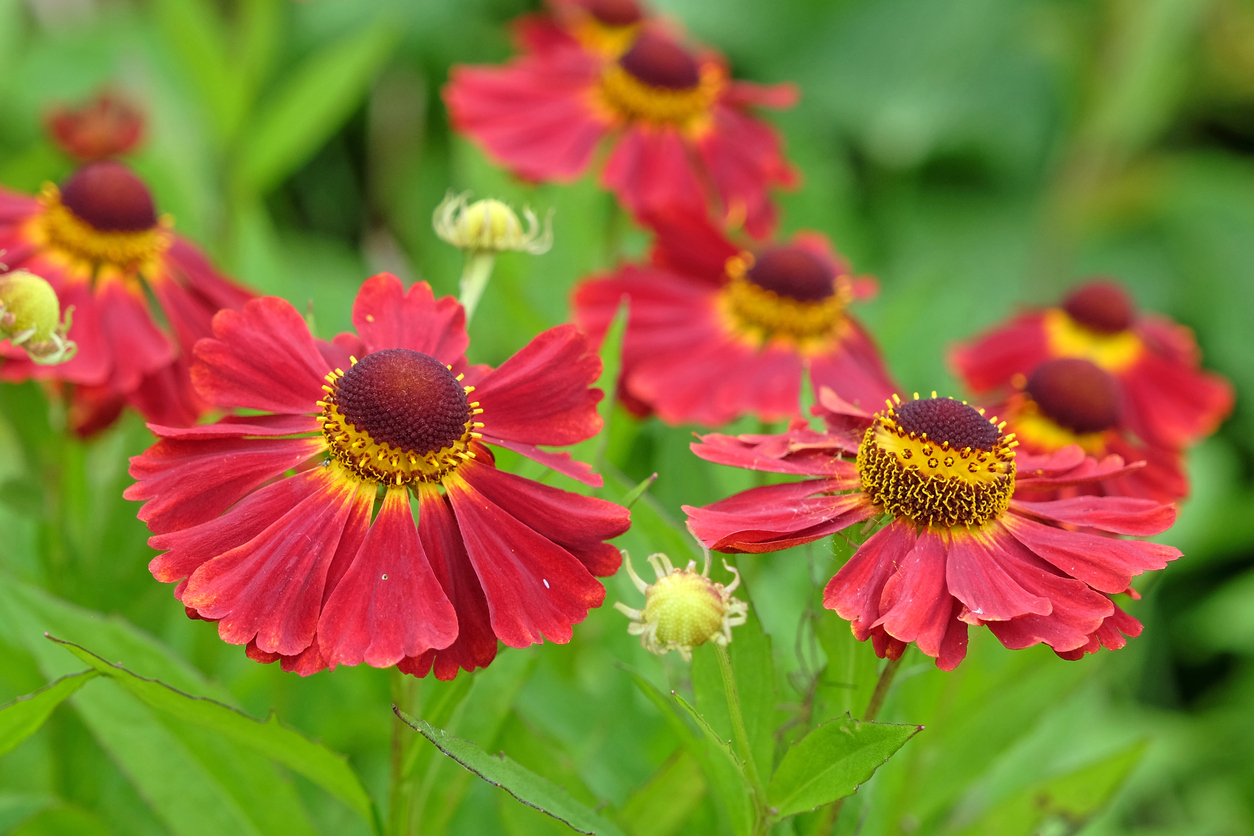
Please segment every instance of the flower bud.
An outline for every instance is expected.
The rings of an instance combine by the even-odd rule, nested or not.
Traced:
[[[690,660],[692,648],[710,641],[725,646],[731,641],[732,627],[744,624],[747,618],[748,604],[731,596],[741,581],[738,572],[724,561],[724,567],[736,577],[728,587],[710,580],[708,554],[704,572],[697,574],[695,561],[690,561],[687,568],[676,570],[665,554],[652,554],[648,559],[654,568],[658,580],[648,586],[635,572],[628,555],[623,552],[625,566],[634,585],[646,596],[643,610],[632,609],[620,602],[614,606],[632,621],[628,628],[629,634],[641,636],[642,647],[661,656],[676,649],[684,660]]]
[[[77,346],[66,338],[70,325],[70,310],[62,323],[60,316],[60,307],[56,293],[47,281],[25,270],[18,270],[0,275],[0,337],[8,338],[13,345],[23,347],[34,362],[49,365],[63,362],[72,358]]]
[[[526,231],[513,209],[503,202],[493,199],[485,199],[467,204],[468,192],[455,196],[450,192],[433,213],[433,225],[436,232],[443,240],[464,250],[479,252],[523,251],[532,254],[543,254],[552,245],[551,210],[542,231],[537,216],[527,207],[523,213],[527,223]]]

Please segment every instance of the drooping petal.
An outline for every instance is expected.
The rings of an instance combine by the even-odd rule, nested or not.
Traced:
[[[573,625],[583,620],[589,609],[599,606],[604,599],[605,590],[570,552],[537,533],[493,503],[454,473],[445,479],[445,485],[471,562],[482,585],[488,604],[493,632],[506,644],[513,647],[524,647],[546,639],[559,643],[569,642]]]
[[[317,627],[328,568],[337,549],[356,494],[363,484],[334,467],[311,472],[322,482],[320,488],[253,539],[203,564],[190,577],[182,600],[204,617],[218,620],[219,636],[230,644],[246,644],[255,637],[259,649],[292,657],[309,648]]]
[[[616,194],[624,206],[639,219],[655,212],[680,210],[694,214],[706,213],[707,200],[703,188],[694,171],[689,149],[677,129],[668,126],[660,127],[633,125],[623,132],[602,172],[601,183]]]
[[[172,427],[153,422],[148,424],[148,428],[158,437],[166,439],[200,440],[247,437],[273,437],[305,434],[318,431],[321,425],[311,415],[283,415],[227,416],[211,424],[205,424],[189,427]]]
[[[496,438],[489,438],[493,444],[503,447],[544,465],[557,472],[593,487],[602,487],[603,479],[601,475],[594,473],[590,464],[572,459],[569,453],[544,451],[535,446]]]
[[[454,297],[443,297],[437,300],[427,282],[417,282],[406,292],[398,278],[390,273],[382,273],[368,279],[359,290],[353,306],[353,323],[368,352],[394,348],[403,348],[424,353],[460,371],[469,339],[465,330],[465,312]]]
[[[872,627],[881,615],[880,606],[884,585],[914,547],[917,536],[916,528],[907,522],[894,521],[867,539],[828,583],[824,592],[824,606],[835,611],[850,622],[855,638],[864,642],[872,632]]]
[[[754,488],[702,508],[683,506],[690,530],[708,547],[721,551],[758,553],[772,551],[813,541],[862,521],[877,512],[862,494],[829,495],[823,492],[837,489],[832,480],[814,480],[803,482]]]
[[[946,569],[946,584],[950,593],[964,604],[977,624],[992,621],[1004,621],[1027,614],[1048,615],[1052,609],[1050,599],[1026,591],[1007,570],[999,559],[996,542],[987,542],[986,536],[959,531],[952,533]]]
[[[729,280],[726,267],[728,259],[739,254],[742,248],[734,244],[710,221],[705,211],[696,213],[683,211],[676,207],[666,207],[645,216],[645,223],[656,233],[651,255],[652,264],[660,270],[716,288],[722,287]]]
[[[884,401],[901,389],[891,378],[871,337],[857,321],[847,318],[843,324],[841,338],[832,350],[812,357],[810,361],[810,372],[814,392],[827,388],[848,402],[872,410],[880,408]]]
[[[912,550],[902,559],[898,570],[885,582],[880,603],[881,617],[871,626],[883,626],[888,634],[904,642],[914,642],[927,656],[938,657],[953,614],[953,599],[946,587],[947,545],[941,535],[929,529],[921,530]]]
[[[744,228],[751,235],[761,238],[769,235],[776,225],[777,213],[770,197],[770,186],[794,186],[799,178],[785,159],[780,138],[770,126],[737,109],[717,104],[712,111],[713,125],[696,143],[697,150],[721,198],[726,219],[733,220],[743,218]]]
[[[285,471],[306,461],[325,449],[325,441],[318,437],[269,439],[223,438],[208,440],[161,439],[141,455],[132,458],[129,473],[137,481],[123,492],[126,499],[145,502],[138,515],[154,533],[160,534],[188,527],[215,518],[246,494]]]
[[[1042,502],[1031,501],[1027,502],[1012,500],[1011,505],[1017,513],[1044,521],[1052,521],[1099,530],[1111,533],[1139,536],[1151,536],[1167,530],[1175,521],[1176,511],[1173,506],[1160,504],[1153,500],[1119,496],[1078,496]]]
[[[195,347],[197,362],[192,370],[192,380],[200,394],[211,404],[226,408],[248,408],[270,412],[294,414],[315,412],[329,368],[316,346],[303,318],[290,303],[274,296],[250,300],[241,311],[227,309],[219,312],[213,319],[214,338],[202,339]]]
[[[949,356],[950,364],[971,390],[977,394],[983,394],[1008,385],[1012,376],[1017,373],[1026,374],[1049,356],[1048,340],[1041,311],[1024,314],[968,343],[956,346],[951,351]]]
[[[458,472],[474,489],[510,516],[521,521],[534,531],[564,548],[580,560],[593,575],[608,576],[616,573],[622,561],[618,549],[605,541],[624,533],[630,526],[630,515],[627,509],[613,503],[560,490],[472,461],[459,468]]]
[[[175,348],[170,339],[156,325],[140,288],[133,281],[128,281],[114,271],[108,271],[109,275],[103,276],[96,290],[105,339],[113,352],[114,365],[109,382],[114,391],[128,393],[137,388],[144,377],[173,362],[175,358]]]
[[[695,455],[707,461],[751,470],[835,477],[849,481],[848,487],[855,487],[857,478],[856,464],[851,460],[857,449],[850,450],[844,439],[813,431],[801,421],[784,434],[777,436],[751,435],[731,436],[716,434],[703,435],[689,446]]]
[[[435,576],[419,538],[406,487],[388,489],[378,513],[346,574],[341,578],[325,604],[318,623],[319,649],[330,665],[356,665],[364,662],[374,667],[389,667],[408,656],[417,656],[430,649],[448,647],[457,636],[457,619],[453,608]]]
[[[1137,363],[1119,376],[1127,399],[1126,421],[1139,436],[1147,441],[1170,447],[1187,446],[1211,434],[1231,412],[1236,397],[1231,383],[1218,375],[1162,356],[1152,351],[1143,351]]]
[[[589,351],[587,340],[573,325],[567,324],[544,331],[496,369],[485,375],[472,394],[484,411],[480,419],[485,425],[482,431],[485,440],[502,439],[526,444],[563,446],[580,442],[597,434],[603,425],[595,407],[602,397],[601,390],[592,388],[601,373],[601,359]]]

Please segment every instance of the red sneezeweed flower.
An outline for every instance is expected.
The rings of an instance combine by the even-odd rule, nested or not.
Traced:
[[[798,415],[801,379],[807,368],[815,391],[827,386],[847,400],[868,405],[880,403],[895,390],[871,337],[847,312],[848,303],[873,296],[878,287],[873,279],[855,276],[822,235],[802,232],[789,241],[754,246],[751,252],[729,240],[698,216],[672,216],[654,223],[657,235],[650,265],[623,265],[611,276],[589,280],[576,287],[572,295],[574,321],[597,342],[602,339],[624,296],[630,299],[629,319],[623,346],[621,387],[625,403],[639,412],[652,408],[664,422],[717,426],[749,413],[767,421]]]
[[[820,477],[813,480],[754,488],[704,508],[687,508],[690,529],[705,545],[723,552],[769,552],[817,540],[873,518],[890,520],[861,546],[826,586],[824,604],[850,621],[856,639],[872,638],[877,655],[896,659],[911,641],[945,670],[954,669],[965,656],[968,625],[986,625],[1007,648],[1018,649],[1044,642],[1066,659],[1104,647],[1115,649],[1140,632],[1140,624],[1116,605],[1109,596],[1129,591],[1132,577],[1179,557],[1177,549],[1149,542],[1118,539],[1110,535],[1152,535],[1167,529],[1176,517],[1173,507],[1138,498],[1085,496],[1041,501],[1032,494],[1122,475],[1130,468],[1114,455],[1098,462],[1073,445],[1044,458],[1016,453],[1014,438],[977,409],[947,397],[890,403],[872,416],[823,392],[828,432],[818,433],[799,423],[779,436],[706,436],[692,448],[703,459],[747,468]]]
[[[173,232],[169,217],[158,218],[148,187],[126,167],[115,161],[102,161],[81,166],[59,189],[50,183],[37,198],[0,190],[0,249],[9,268],[24,268],[46,279],[57,292],[62,310],[74,307],[69,338],[79,345],[73,360],[58,366],[37,366],[6,343],[0,343],[0,379],[15,381],[31,378],[68,384],[71,427],[84,436],[111,424],[127,403],[136,408],[148,419],[166,425],[189,425],[208,407],[193,391],[188,373],[193,343],[210,333],[211,318],[219,309],[240,306],[252,295],[219,274],[196,248]],[[158,303],[162,325],[149,300]]]
[[[1118,380],[1090,361],[1078,358],[1061,358],[1046,361],[1035,368],[1021,383],[1021,387],[1003,402],[989,409],[1004,418],[1025,452],[1040,455],[1048,455],[1071,445],[1079,446],[1087,454],[1099,459],[1114,454],[1129,462],[1145,462],[1143,466],[1122,477],[1065,488],[1058,495],[1092,494],[1143,497],[1162,503],[1177,502],[1188,495],[1189,485],[1183,466],[1183,454],[1176,448],[1144,443],[1128,432],[1122,420],[1124,395]]]
[[[102,93],[76,107],[58,107],[49,112],[46,119],[48,133],[61,150],[79,162],[90,162],[122,155],[134,150],[143,138],[144,121],[142,112],[127,101],[109,93]]]
[[[527,52],[542,53],[556,50],[575,49],[611,59],[616,58],[628,49],[643,27],[658,27],[659,21],[634,0],[550,0],[547,11],[523,15],[514,21],[513,30],[518,46]]]
[[[1178,449],[1212,433],[1233,408],[1234,392],[1228,380],[1199,368],[1200,354],[1191,330],[1166,318],[1138,312],[1125,289],[1115,281],[1099,280],[1080,286],[1067,297],[1060,307],[1027,312],[952,352],[951,361],[970,389],[979,395],[1009,390],[1018,375],[1026,376],[1041,363],[1052,358],[1086,358],[1117,378],[1124,390],[1124,420],[1128,428],[1145,442]]]
[[[251,411],[183,430],[150,424],[159,441],[132,461],[129,499],[146,501],[139,515],[154,533],[149,544],[164,552],[149,564],[156,579],[173,584],[190,617],[216,621],[223,641],[246,645],[249,657],[307,675],[335,665],[366,664],[446,679],[491,663],[499,640],[513,647],[571,639],[572,627],[603,601],[605,590],[593,576],[613,575],[621,562],[617,549],[604,542],[629,528],[628,511],[614,504],[554,488],[497,470],[487,443],[510,449],[588,484],[601,484],[586,465],[535,445],[570,445],[597,434],[600,362],[573,325],[546,330],[497,369],[466,364],[465,311],[451,296],[436,300],[424,282],[404,292],[399,279],[384,273],[364,283],[352,308],[356,334],[341,334],[331,343],[313,339],[302,316],[285,300],[266,296],[215,316],[212,336],[197,344],[193,378],[203,397],[219,409]]]
[[[600,180],[636,216],[676,207],[700,214],[715,206],[720,217],[758,237],[770,233],[777,214],[768,194],[771,187],[793,185],[796,177],[784,159],[778,135],[750,112],[753,106],[788,108],[796,100],[796,89],[787,85],[768,87],[732,80],[721,56],[694,52],[658,26],[631,25],[621,48],[589,48],[570,34],[572,46],[564,48],[538,35],[531,39],[545,42],[502,67],[454,66],[444,95],[454,127],[474,139],[495,159],[515,173],[530,180],[568,182],[580,177],[590,166],[597,148],[609,137],[611,146]]]

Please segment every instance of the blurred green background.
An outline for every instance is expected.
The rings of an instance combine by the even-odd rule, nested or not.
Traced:
[[[1145,598],[1131,608],[1147,630],[1125,650],[1066,664],[1042,649],[1008,653],[981,630],[967,662],[948,675],[912,654],[882,719],[928,725],[849,805],[840,833],[1090,833],[1152,836],[1254,833],[1254,413],[1246,400],[1254,391],[1254,0],[669,0],[655,4],[730,58],[739,77],[801,85],[801,104],[774,118],[804,179],[800,190],[781,196],[785,229],[820,229],[883,289],[861,312],[906,390],[960,392],[944,364],[945,347],[1029,303],[1051,303],[1074,281],[1101,272],[1124,280],[1142,305],[1194,327],[1208,365],[1237,383],[1237,413],[1189,458],[1195,493],[1165,539],[1187,556],[1138,585]],[[160,208],[237,279],[312,309],[321,337],[348,328],[350,300],[364,277],[384,269],[455,294],[462,255],[434,237],[429,215],[449,187],[555,210],[555,247],[545,256],[504,255],[471,329],[471,360],[498,363],[542,329],[565,320],[572,283],[648,246],[589,178],[571,187],[527,187],[501,172],[449,128],[439,92],[452,62],[501,62],[511,54],[506,21],[531,7],[512,1],[236,0],[0,0],[0,185],[30,193],[73,170],[42,132],[42,114],[107,86],[131,96],[147,113],[148,141],[129,160],[152,186]],[[58,412],[32,384],[0,388],[0,702],[82,666],[40,637],[57,631],[139,671],[280,719],[347,753],[382,802],[387,785],[390,694],[386,672],[343,669],[304,680],[251,662],[184,611],[147,572],[146,530],[123,499],[125,459],[150,443],[135,415],[90,444],[65,441]],[[38,734],[0,759],[0,834],[273,833],[366,833],[348,807],[265,761],[151,715],[110,714],[111,682],[86,688]],[[721,825],[694,765],[615,661],[686,688],[686,665],[645,655],[609,606],[591,614],[569,645],[503,652],[487,671],[449,686],[423,682],[425,704],[471,689],[446,726],[551,777],[587,803],[608,802],[623,828],[634,835],[716,832]],[[779,722],[802,726],[857,705],[852,671],[874,661],[817,599],[834,566],[825,546],[739,560],[757,614],[774,647]],[[749,485],[746,475],[699,462],[686,451],[690,431],[617,416],[607,449],[625,484],[661,474],[624,545],[637,559],[664,547],[678,563],[690,555],[666,518]],[[561,827],[445,763],[429,799],[431,833],[558,833]],[[1093,795],[1069,811],[1049,806],[1060,775]],[[609,581],[610,599],[640,603],[622,575]],[[803,819],[780,832],[809,832]]]

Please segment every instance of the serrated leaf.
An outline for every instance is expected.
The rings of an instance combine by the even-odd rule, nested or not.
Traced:
[[[321,50],[298,66],[279,82],[278,90],[259,106],[257,121],[242,132],[237,177],[242,188],[251,193],[266,193],[303,165],[339,127],[358,105],[379,68],[397,43],[400,31],[391,19],[385,16]]]
[[[575,799],[566,791],[503,755],[491,755],[473,743],[439,729],[421,719],[412,717],[394,707],[395,713],[408,725],[421,734],[442,752],[487,782],[503,789],[520,802],[543,812],[581,833],[611,836],[624,836],[618,828]]]
[[[97,674],[95,670],[86,670],[79,673],[64,676],[36,691],[0,707],[0,755],[10,751],[41,727],[54,709]]]
[[[912,737],[921,730],[922,726],[867,723],[845,717],[820,725],[790,748],[776,770],[767,791],[776,816],[782,818],[812,809],[850,795]]]
[[[50,640],[60,644],[100,674],[111,678],[145,703],[182,721],[200,726],[283,764],[345,802],[368,822],[375,822],[374,808],[368,794],[344,757],[280,724],[274,714],[262,721],[215,700],[186,693],[155,679],[144,678],[120,665],[111,663],[80,645],[49,636]]]

